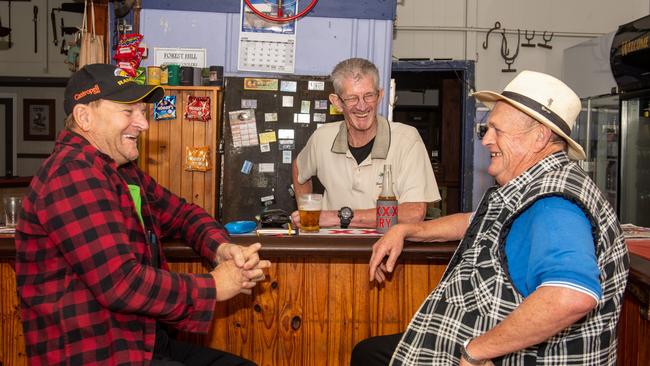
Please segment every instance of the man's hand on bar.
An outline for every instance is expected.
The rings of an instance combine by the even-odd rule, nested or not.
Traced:
[[[373,246],[372,254],[369,265],[369,270],[370,280],[375,280],[380,283],[386,280],[387,275],[393,271],[397,260],[403,248],[405,235],[406,235],[403,229],[404,224],[398,224],[393,227],[378,240]],[[387,257],[385,264],[383,259]]]

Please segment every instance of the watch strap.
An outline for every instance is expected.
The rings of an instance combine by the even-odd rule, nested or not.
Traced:
[[[478,366],[483,365],[485,364],[487,360],[480,360],[473,357],[469,354],[466,348],[470,342],[471,342],[472,338],[470,338],[463,342],[460,349],[461,357],[463,358],[472,365]]]

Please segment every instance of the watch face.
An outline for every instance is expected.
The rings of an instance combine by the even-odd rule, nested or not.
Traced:
[[[343,207],[340,211],[340,217],[343,219],[349,219],[352,217],[353,213],[351,208],[347,207]]]

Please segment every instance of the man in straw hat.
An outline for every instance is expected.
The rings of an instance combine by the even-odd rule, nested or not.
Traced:
[[[88,364],[125,365],[249,365],[253,363],[228,353],[180,342],[168,337],[165,327],[191,332],[207,333],[211,328],[216,302],[229,299],[240,293],[249,293],[270,263],[258,258],[259,244],[243,247],[232,244],[222,226],[200,208],[171,193],[138,168],[133,161],[138,157],[137,138],[148,127],[146,103],[158,102],[163,96],[162,87],[137,84],[113,65],[91,63],[72,75],[65,90],[64,107],[67,114],[66,127],[58,136],[53,153],[44,163],[32,180],[16,232],[16,276],[21,305],[26,351],[31,365]],[[180,237],[206,260],[216,266],[209,274],[173,273],[169,271],[160,243],[160,237]]]
[[[473,95],[491,109],[482,143],[490,153],[488,172],[499,184],[486,192],[476,212],[446,216],[437,220],[414,224],[398,224],[374,245],[370,265],[370,277],[382,283],[393,270],[405,239],[416,241],[435,241],[462,240],[438,286],[431,292],[403,334],[371,338],[359,343],[353,352],[352,365],[368,365],[376,364],[409,365],[487,365],[491,364],[524,365],[616,365],[617,322],[627,278],[628,258],[622,232],[613,209],[592,181],[574,160],[585,159],[584,151],[569,135],[581,107],[580,100],[572,90],[559,80],[543,73],[523,71],[510,82],[502,93],[479,91]]]

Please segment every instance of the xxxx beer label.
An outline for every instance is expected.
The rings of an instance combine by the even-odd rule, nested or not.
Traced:
[[[391,200],[386,200],[378,199],[376,207],[376,227],[377,231],[381,233],[385,233],[391,227],[397,224],[398,216],[398,201],[393,199]]]

